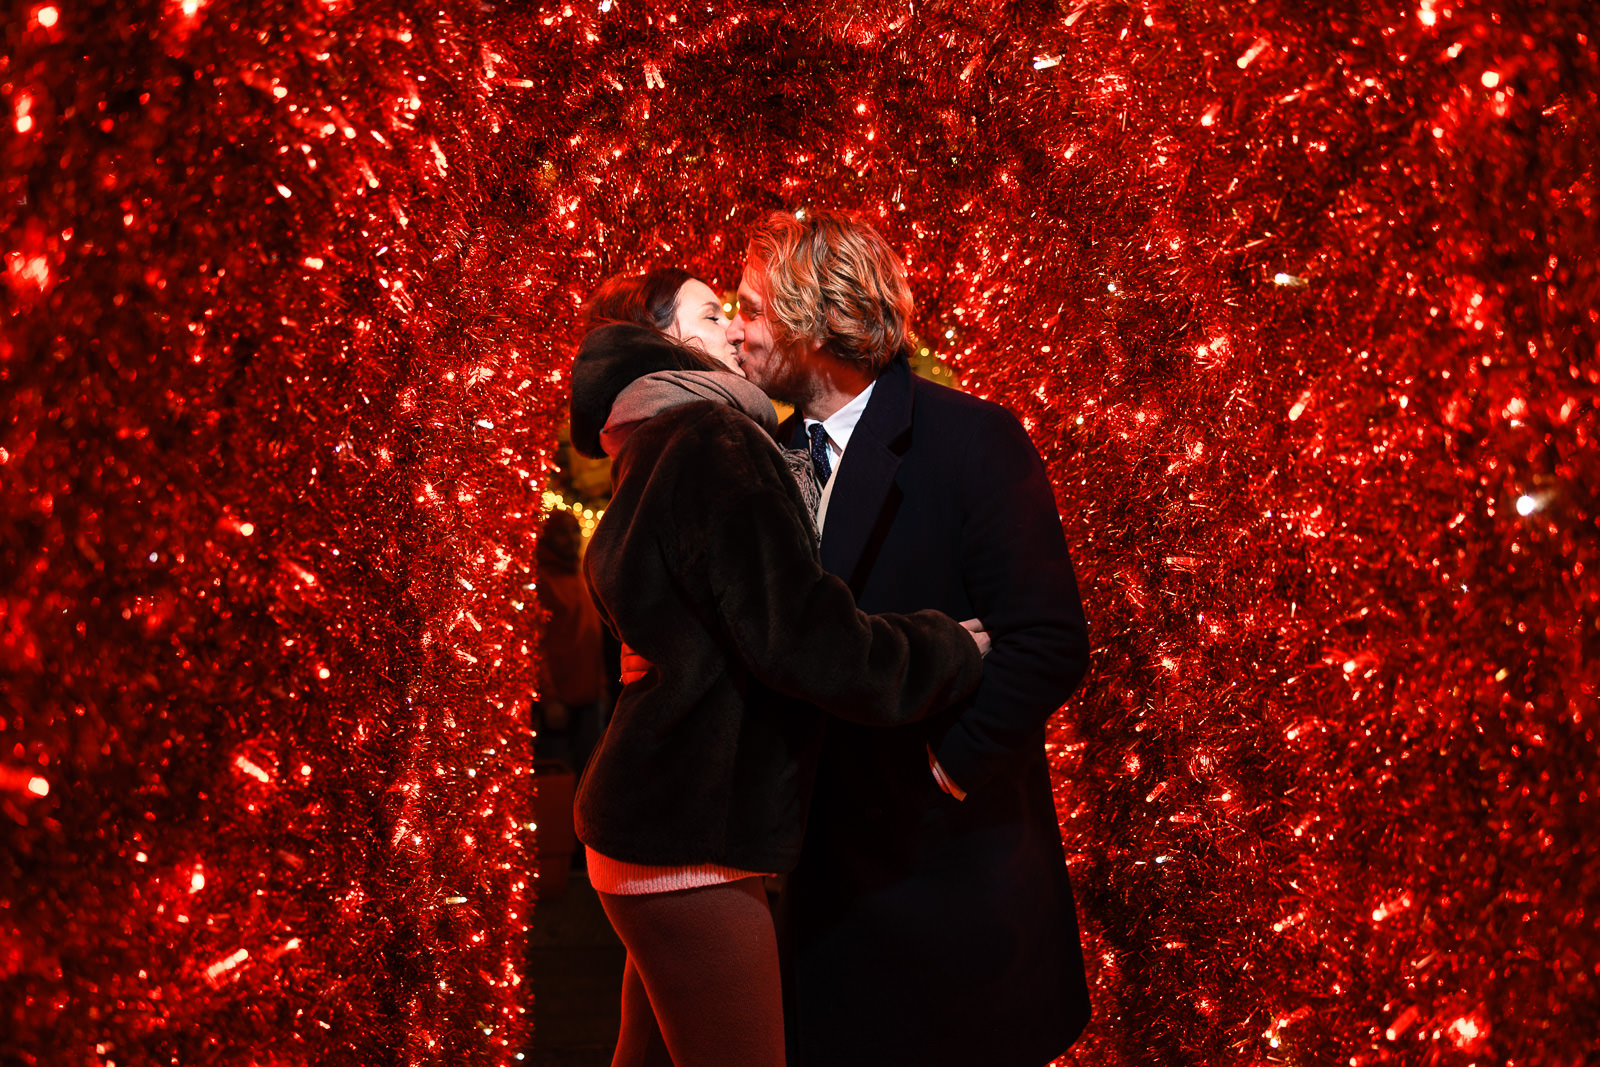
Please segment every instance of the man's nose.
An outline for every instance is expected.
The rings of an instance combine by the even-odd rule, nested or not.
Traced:
[[[743,321],[742,312],[736,314],[726,328],[726,337],[730,344],[739,345],[743,343],[745,332]]]

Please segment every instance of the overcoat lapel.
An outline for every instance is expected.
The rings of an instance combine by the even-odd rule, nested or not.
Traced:
[[[904,452],[909,445],[913,403],[912,372],[904,358],[896,358],[880,375],[862,417],[852,434],[834,483],[820,550],[823,567],[848,581],[858,598],[881,541],[892,522],[900,497],[894,481]]]

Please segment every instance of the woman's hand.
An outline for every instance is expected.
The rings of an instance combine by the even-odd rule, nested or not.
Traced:
[[[992,646],[990,635],[983,627],[981,620],[974,618],[959,623],[970,633],[978,647],[981,656],[987,656]]]

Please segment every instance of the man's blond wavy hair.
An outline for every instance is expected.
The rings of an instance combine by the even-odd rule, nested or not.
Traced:
[[[766,280],[766,306],[775,340],[786,348],[802,342],[819,343],[840,360],[855,363],[874,376],[910,344],[909,321],[914,303],[902,262],[873,227],[839,211],[774,212],[752,234],[748,253],[749,263]]]

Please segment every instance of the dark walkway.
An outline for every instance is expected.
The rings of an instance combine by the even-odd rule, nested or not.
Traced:
[[[625,951],[615,935],[583,871],[572,871],[563,895],[538,900],[532,914],[527,969],[533,1000],[533,1042],[526,1062],[533,1067],[609,1067],[620,1020],[620,990]]]

